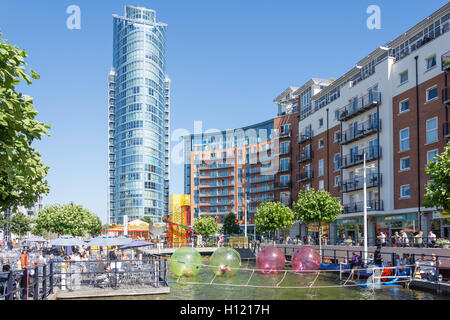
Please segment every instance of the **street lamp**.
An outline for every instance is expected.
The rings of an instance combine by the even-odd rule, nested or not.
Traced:
[[[369,168],[375,168],[375,165],[373,164],[367,167],[366,166],[366,152],[363,152],[363,207],[364,215],[363,220],[364,218],[364,259],[363,261],[367,264],[368,259],[367,258],[368,250],[367,219],[367,196],[366,175],[366,169]]]
[[[250,201],[250,200],[247,199],[247,195],[244,202],[245,202],[245,209],[244,224],[245,228],[244,226],[244,234],[246,238],[247,236],[247,219],[248,209],[248,205]]]

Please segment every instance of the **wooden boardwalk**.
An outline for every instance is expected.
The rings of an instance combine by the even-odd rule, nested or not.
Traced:
[[[166,294],[170,293],[170,287],[165,286],[157,288],[153,287],[140,288],[128,289],[122,289],[120,288],[116,290],[111,288],[95,288],[83,289],[71,291],[67,291],[55,289],[55,293],[53,297],[54,300],[75,299],[98,298],[130,296],[154,295],[157,294]]]

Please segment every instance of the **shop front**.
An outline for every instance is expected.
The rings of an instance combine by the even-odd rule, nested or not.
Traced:
[[[433,212],[432,217],[431,225],[431,229],[435,235],[439,238],[443,238],[450,239],[450,212],[446,211],[441,211],[443,212]]]
[[[419,226],[416,212],[415,213],[401,214],[385,216],[381,216],[376,218],[376,232],[377,236],[380,231],[386,235],[386,240],[387,244],[392,245],[392,238],[395,233],[396,232],[400,233],[401,230],[405,231],[408,237],[412,238],[419,230]]]
[[[307,227],[307,232],[312,238],[314,242],[314,243],[318,243],[319,235],[319,223],[312,223],[314,224],[309,224]],[[323,222],[321,223],[322,229],[322,243],[324,244],[328,244],[329,240],[329,224]]]
[[[346,244],[350,245],[362,245],[364,240],[364,232],[363,217],[357,217],[353,218],[340,219],[336,220],[336,234],[337,244],[342,245]]]

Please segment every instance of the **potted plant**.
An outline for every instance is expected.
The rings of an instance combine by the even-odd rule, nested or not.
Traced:
[[[448,249],[449,247],[450,249],[450,240],[445,239],[441,238],[440,238],[436,240],[436,245],[442,248]]]

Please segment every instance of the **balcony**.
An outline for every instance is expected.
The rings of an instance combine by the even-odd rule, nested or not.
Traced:
[[[234,200],[228,200],[230,201],[214,202],[208,202],[200,203],[200,206],[219,206],[234,205]]]
[[[313,179],[313,170],[309,170],[309,171],[302,172],[298,174],[297,174],[296,178],[297,182],[301,182],[310,181]]]
[[[442,89],[442,100],[443,104],[450,104],[450,88],[446,88]]]
[[[273,195],[270,197],[253,198],[251,198],[250,202],[253,203],[255,203],[270,202],[274,201],[274,197]]]
[[[339,191],[344,193],[346,192],[350,192],[363,189],[364,180],[362,176],[361,177],[353,178],[354,179],[345,180],[341,182],[339,187]],[[368,174],[366,177],[366,187],[369,188],[374,187],[381,186],[382,182],[382,175],[377,173],[373,174]]]
[[[205,185],[207,184],[203,185],[202,184],[198,187],[201,188],[215,188],[226,187],[230,187],[234,186],[234,181],[231,181],[233,182],[222,184],[217,184],[211,185],[212,184]]]
[[[311,141],[313,137],[313,131],[304,131],[302,134],[301,132],[297,138],[297,143],[301,144],[307,142],[307,141]]]
[[[280,131],[279,134],[279,139],[286,138],[290,138],[291,136],[291,129],[286,129],[288,130]]]
[[[380,104],[381,104],[381,92],[369,92],[369,93],[359,98],[355,99],[347,105],[339,109],[339,115],[338,119],[341,121],[346,121],[365,111],[370,109]]]
[[[248,183],[253,184],[257,183],[261,183],[271,181],[273,181],[275,177],[273,176],[275,175],[261,175],[263,176],[252,178],[251,177],[248,181]]]
[[[361,150],[356,153],[344,155],[340,160],[340,168],[344,169],[347,168],[360,164],[362,164],[364,160],[364,154],[366,154],[366,162],[374,160],[381,158],[381,147],[375,146],[371,146]]]
[[[270,192],[274,191],[274,184],[272,184],[265,188],[251,188],[250,187],[249,192],[253,194],[261,193]]]
[[[445,53],[441,56],[441,66],[443,71],[450,71],[450,51],[449,51]]]
[[[364,210],[364,202],[354,202],[356,203],[351,203],[343,205],[344,209],[343,210],[344,214],[354,213],[359,212],[363,212]],[[367,203],[367,211],[384,211],[383,202],[382,200],[368,200]]]
[[[216,163],[208,165],[209,164],[203,163],[198,166],[199,169],[207,170],[218,169],[233,168],[236,166],[232,163],[228,164],[227,163],[221,164],[216,164]]]
[[[220,193],[212,193],[208,192],[210,193],[200,193],[199,196],[202,197],[229,197],[234,195],[231,193],[224,194]]]
[[[290,189],[292,186],[291,182],[284,183],[280,182],[275,182],[274,185],[274,190],[277,190]]]
[[[297,159],[297,163],[301,163],[307,161],[311,161],[313,158],[313,152],[311,151],[307,151],[299,154],[296,159]]]
[[[358,124],[356,128],[352,127],[342,132],[340,143],[342,145],[344,145],[362,138],[377,132],[381,129],[381,120],[375,119],[370,119],[362,123]]]

